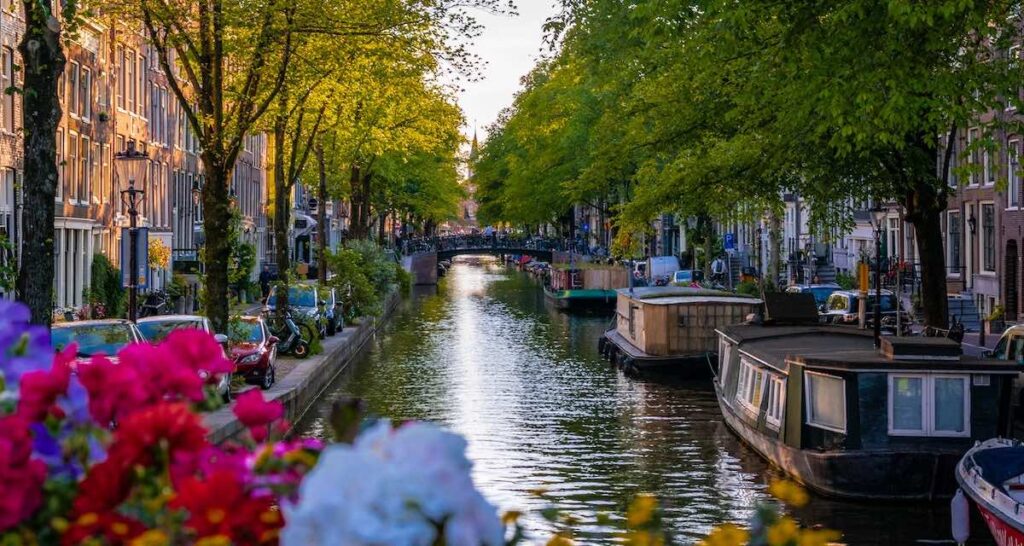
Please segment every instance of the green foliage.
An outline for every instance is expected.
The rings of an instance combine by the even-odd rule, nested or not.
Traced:
[[[398,262],[394,264],[395,269],[396,281],[402,294],[407,296],[410,291],[413,281],[413,277],[411,273],[405,270]]]
[[[187,293],[188,285],[186,281],[182,275],[175,272],[172,276],[171,282],[167,285],[166,290],[167,293],[170,298],[175,299],[183,297]]]
[[[754,281],[741,281],[736,287],[736,293],[749,296],[760,297],[760,287],[758,283]]]
[[[231,251],[228,272],[229,283],[241,292],[247,292],[252,283],[251,277],[256,264],[256,249],[254,244],[242,242],[241,210],[234,206],[231,212],[229,227],[229,243]]]
[[[337,294],[350,316],[379,315],[382,310],[383,299],[386,295],[399,280],[399,274],[394,261],[382,248],[367,240],[348,241],[338,252],[329,254],[326,259],[334,275],[328,283],[337,289]]]
[[[120,316],[124,311],[125,291],[122,285],[121,271],[114,267],[105,255],[97,253],[94,257],[91,267],[91,283],[89,289],[89,295],[92,303],[100,303],[105,307],[107,316],[112,317]]]
[[[837,272],[836,278],[836,282],[842,289],[847,290],[853,289],[855,287],[857,280],[854,275],[841,272]]]

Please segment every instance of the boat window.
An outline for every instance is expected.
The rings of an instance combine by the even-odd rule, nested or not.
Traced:
[[[807,410],[807,424],[832,431],[846,433],[846,415],[845,382],[842,378],[813,372],[805,371],[805,384],[807,388],[806,402]]]
[[[775,374],[769,374],[768,393],[768,404],[766,416],[766,420],[769,425],[777,429],[781,426],[781,422],[785,398],[785,379]]]
[[[889,374],[889,434],[895,436],[969,436],[969,389],[968,376],[951,375]]]
[[[725,384],[726,379],[729,377],[731,370],[729,369],[731,357],[731,344],[726,341],[724,337],[720,337],[719,342],[719,374],[721,378],[721,384]]]
[[[836,311],[846,311],[848,307],[847,301],[845,296],[833,294],[828,301],[828,309]]]
[[[737,391],[737,399],[744,408],[755,415],[759,414],[764,388],[764,383],[766,372],[745,358],[741,358],[741,371],[740,382]]]

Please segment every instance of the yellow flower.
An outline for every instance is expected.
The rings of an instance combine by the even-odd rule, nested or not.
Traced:
[[[305,450],[300,449],[296,449],[285,454],[283,458],[288,463],[300,463],[310,468],[314,467],[317,462],[317,457]]]
[[[213,508],[206,512],[206,517],[209,522],[216,525],[220,523],[224,520],[226,516],[226,512],[222,509],[217,508]]]
[[[231,546],[230,538],[221,534],[204,537],[195,542],[195,546]]]
[[[129,528],[125,523],[121,522],[116,522],[111,525],[111,530],[115,535],[122,536],[127,535]]]
[[[98,519],[98,514],[91,512],[81,515],[76,521],[76,524],[82,526],[88,526],[97,523]]]
[[[768,491],[770,494],[788,505],[796,507],[801,507],[806,505],[809,499],[808,495],[804,489],[796,483],[788,480],[774,480],[770,485]]]
[[[130,546],[168,546],[170,543],[169,538],[162,530],[153,529],[143,533],[130,542]]]
[[[654,533],[644,530],[638,531],[631,531],[626,534],[626,544],[629,546],[664,546],[664,537],[659,534]]]
[[[551,537],[551,538],[546,544],[546,546],[573,546],[574,542],[567,536],[562,533],[558,533]]]
[[[798,546],[827,546],[841,538],[841,534],[837,531],[829,529],[805,529],[800,534],[798,542]]]
[[[515,524],[518,520],[521,517],[522,513],[518,511],[506,511],[502,516],[502,524],[507,526],[508,525]]]
[[[281,518],[280,513],[276,510],[269,510],[262,512],[259,519],[263,523],[268,525],[275,524],[279,522]]]
[[[767,541],[770,546],[784,546],[797,539],[800,532],[799,526],[791,517],[785,516],[768,528],[766,535]]]
[[[69,526],[69,522],[64,518],[59,517],[55,517],[51,519],[51,525],[57,532],[62,533],[67,530]]]
[[[715,528],[705,539],[700,542],[700,546],[742,546],[746,545],[750,537],[748,531],[733,524],[724,524]]]
[[[627,526],[631,528],[636,528],[650,521],[657,506],[657,501],[653,495],[645,494],[641,494],[634,499],[627,510]]]

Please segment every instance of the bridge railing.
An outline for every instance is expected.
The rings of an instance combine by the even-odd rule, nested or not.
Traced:
[[[550,239],[494,237],[482,236],[461,236],[457,237],[445,237],[421,239],[410,239],[402,242],[400,249],[402,253],[406,255],[422,252],[436,252],[462,250],[493,250],[498,249],[548,251],[571,251],[581,254],[591,254],[591,250],[581,243],[575,244],[571,241]]]

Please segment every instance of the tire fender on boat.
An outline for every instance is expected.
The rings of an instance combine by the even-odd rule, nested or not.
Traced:
[[[969,502],[962,490],[958,488],[956,494],[952,499],[950,504],[951,510],[951,525],[952,537],[958,544],[963,545],[969,539],[970,533],[970,507]]]

